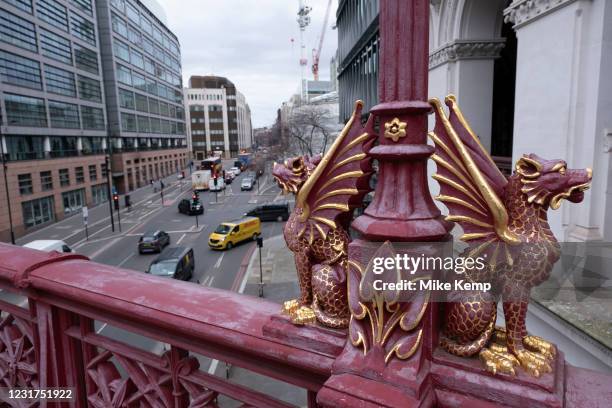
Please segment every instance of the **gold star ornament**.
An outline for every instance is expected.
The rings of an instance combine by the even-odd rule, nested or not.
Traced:
[[[393,142],[397,142],[401,138],[406,136],[406,126],[407,126],[406,122],[400,122],[399,118],[395,118],[390,122],[385,123],[385,134],[384,132],[385,137],[389,138],[393,140]]]

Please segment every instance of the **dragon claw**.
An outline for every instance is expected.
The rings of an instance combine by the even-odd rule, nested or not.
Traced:
[[[514,367],[518,362],[515,357],[508,353],[503,353],[494,351],[490,349],[484,349],[480,351],[479,356],[480,360],[484,363],[486,370],[494,374],[499,372],[512,375],[515,375]]]
[[[290,314],[290,318],[293,324],[300,325],[311,324],[316,322],[316,317],[314,312],[311,307],[305,306],[301,306],[295,310]]]
[[[531,351],[537,353],[542,356],[547,360],[551,361],[555,358],[556,354],[556,347],[551,343],[537,336],[528,335],[523,338],[523,345]]]
[[[549,373],[553,371],[547,359],[543,356],[539,354],[526,350],[521,350],[516,353],[517,360],[518,359],[521,365],[527,372],[535,377],[540,377],[540,375],[544,373]]]
[[[299,301],[296,299],[292,299],[294,300],[285,301],[282,306],[281,313],[291,316],[300,306]]]

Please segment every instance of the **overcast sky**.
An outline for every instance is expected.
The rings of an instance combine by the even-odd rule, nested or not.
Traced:
[[[215,74],[229,78],[245,96],[251,108],[254,128],[272,124],[276,116],[276,110],[298,90],[300,78],[299,57],[299,28],[296,21],[299,0],[158,0],[166,10],[171,31],[175,32],[181,44],[184,85],[191,75]],[[313,78],[310,69],[312,51],[318,44],[328,0],[305,0],[306,4],[312,7],[311,22],[305,33],[305,42],[309,64],[306,72],[308,80]],[[334,23],[338,0],[332,0],[332,6],[320,62],[320,79],[329,80],[329,62],[337,47],[337,31],[331,29]],[[295,40],[292,47],[291,38]]]

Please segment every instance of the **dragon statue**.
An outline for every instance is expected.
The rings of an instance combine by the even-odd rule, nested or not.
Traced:
[[[450,214],[446,219],[459,223],[464,233],[460,239],[469,245],[460,256],[473,258],[484,257],[487,261],[481,270],[471,270],[466,273],[468,280],[492,283],[492,290],[487,292],[469,291],[452,292],[446,304],[441,345],[449,353],[460,356],[479,356],[488,371],[515,374],[514,367],[519,366],[535,377],[550,371],[556,353],[555,346],[539,337],[528,334],[525,323],[531,288],[547,280],[554,264],[560,258],[560,247],[548,224],[547,210],[558,209],[564,198],[576,204],[584,199],[584,190],[589,188],[592,176],[591,169],[568,169],[564,160],[546,160],[533,154],[523,156],[517,161],[514,174],[507,178],[498,169],[465,120],[452,94],[444,100],[450,111],[448,117],[438,99],[431,100],[436,116],[436,127],[429,135],[435,145],[435,152],[432,157],[437,166],[437,173],[432,177],[440,183],[440,195],[436,198],[447,206]],[[506,327],[502,329],[495,326],[498,298],[502,301]]]
[[[363,103],[358,100],[351,118],[325,155],[312,157],[302,156],[288,159],[282,164],[274,163],[273,175],[284,192],[297,194],[295,207],[284,228],[284,236],[288,247],[294,254],[300,289],[300,298],[288,301],[283,305],[283,312],[287,313],[295,325],[318,322],[325,326],[333,328],[347,328],[350,316],[347,297],[348,244],[350,240],[348,230],[353,210],[362,205],[363,197],[370,191],[369,180],[372,173],[371,159],[366,155],[375,138],[371,119],[364,128],[360,121]]]

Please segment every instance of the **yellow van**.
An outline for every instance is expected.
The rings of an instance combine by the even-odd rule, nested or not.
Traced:
[[[251,239],[255,240],[261,233],[261,226],[260,219],[256,217],[246,217],[238,220],[222,223],[216,228],[214,232],[210,234],[208,243],[210,248],[217,249],[230,249],[239,242]]]

